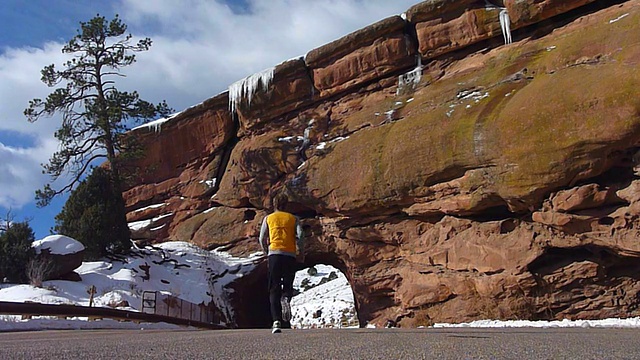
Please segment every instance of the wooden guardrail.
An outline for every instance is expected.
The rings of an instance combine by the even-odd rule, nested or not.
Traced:
[[[46,316],[85,317],[106,318],[125,321],[154,322],[152,323],[164,322],[178,325],[195,327],[209,329],[226,329],[226,327],[220,325],[192,320],[161,315],[129,311],[103,307],[92,307],[58,304],[23,303],[9,302],[0,302],[0,314],[15,315]]]

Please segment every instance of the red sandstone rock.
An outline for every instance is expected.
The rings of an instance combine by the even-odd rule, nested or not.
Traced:
[[[469,46],[473,44],[502,34],[499,19],[500,9],[494,9],[488,10],[483,7],[472,8],[458,14],[444,14],[440,17],[427,20],[416,23],[416,29],[419,45],[419,51],[422,56],[426,58],[433,58],[446,53]]]
[[[239,136],[259,125],[263,125],[270,120],[287,113],[310,104],[316,91],[313,86],[312,80],[309,76],[304,60],[300,59],[289,60],[275,67],[272,81],[269,87],[265,90],[261,85],[252,95],[250,104],[248,101],[248,97],[244,97],[239,101],[237,109],[238,117],[241,124],[241,130]]]
[[[253,206],[257,208],[264,208],[269,204],[271,189],[277,186],[280,181],[284,179],[285,175],[292,172],[300,165],[301,161],[295,151],[295,146],[284,140],[278,141],[285,135],[279,132],[244,139],[235,147],[228,166],[220,185],[220,189],[214,200],[229,207],[240,207]]]
[[[405,21],[397,15],[380,21],[321,47],[310,51],[306,57],[306,63],[313,73],[314,85],[320,92],[320,97],[324,98],[364,84],[368,82],[404,69],[415,67],[417,63],[415,49],[411,38],[404,33]]]
[[[435,19],[449,17],[448,14],[459,14],[467,9],[481,6],[483,2],[476,0],[427,0],[419,3],[413,6],[406,11],[407,20],[412,23],[417,23]]]
[[[136,137],[139,142],[145,144],[145,157],[136,160],[135,165],[143,170],[138,173],[141,177],[138,181],[144,183],[158,183],[168,179],[178,177],[184,166],[195,161],[201,161],[203,151],[212,154],[220,151],[227,142],[234,134],[233,122],[228,111],[228,97],[226,93],[207,100],[184,111],[157,127],[141,127],[130,134]],[[173,148],[181,151],[164,151]]]
[[[511,21],[513,29],[523,27],[552,17],[556,15],[564,13],[589,3],[594,2],[594,0],[519,0],[503,0],[508,11]]]
[[[399,56],[400,23],[395,17],[312,52],[306,57],[310,68],[326,72],[328,81],[314,77],[315,86],[326,93],[308,103],[308,96],[283,82],[275,87],[293,92],[264,94],[288,109],[283,113],[266,102],[249,107],[228,165],[222,155],[226,142],[218,140],[214,146],[199,138],[187,157],[174,159],[171,166],[131,188],[125,195],[131,211],[153,204],[170,203],[165,207],[128,214],[130,221],[148,219],[172,212],[165,239],[193,241],[206,248],[225,246],[234,254],[245,255],[257,250],[257,228],[274,192],[286,191],[296,212],[302,216],[307,235],[306,251],[308,264],[327,263],[343,270],[353,288],[360,322],[383,325],[388,321],[404,326],[426,325],[430,321],[458,322],[483,318],[557,319],[639,315],[638,282],[640,190],[631,170],[639,161],[633,157],[640,141],[637,58],[640,52],[629,31],[640,31],[640,0],[635,0],[588,15],[541,38],[472,54],[463,46],[497,34],[492,13],[484,11],[482,1],[425,1],[407,16],[423,29],[419,52],[456,51],[456,62],[437,61],[427,64],[422,82],[406,94],[396,96],[397,72],[404,66]],[[518,13],[515,2],[505,1],[519,24],[567,11],[556,1],[517,2],[533,6],[536,13]],[[265,290],[253,290],[265,278],[264,261],[258,269],[231,286],[240,291],[250,291],[265,300]],[[368,62],[362,75],[356,75],[354,59],[367,59],[382,48],[387,57]],[[208,190],[200,185],[222,166],[226,167],[218,188]],[[430,30],[440,38],[431,51],[424,41]],[[234,299],[239,310],[253,308],[245,300]],[[155,159],[163,159],[164,149],[154,147]],[[307,129],[307,149],[300,152],[303,134]],[[247,316],[237,321],[240,325],[255,326]],[[168,139],[177,128],[162,127]],[[294,60],[290,74],[300,71]],[[253,219],[246,218],[248,210],[256,212]],[[625,14],[629,15],[615,23],[608,22]],[[396,61],[394,70],[383,65]],[[180,153],[179,147],[165,150]]]
[[[191,242],[205,249],[213,249],[222,246],[232,247],[231,254],[238,256],[245,256],[262,249],[257,241],[262,220],[266,213],[252,209],[236,209],[224,207],[216,207],[182,221],[176,228],[172,236],[174,240]]]
[[[599,184],[591,184],[565,191],[560,191],[551,198],[552,205],[555,210],[563,212],[573,212],[580,210],[602,206],[611,203],[619,202],[620,200],[615,198],[615,193],[614,189],[600,189]]]

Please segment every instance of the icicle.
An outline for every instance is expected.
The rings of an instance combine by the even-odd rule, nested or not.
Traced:
[[[504,41],[505,39],[505,44],[511,44],[512,42],[511,32],[510,27],[510,18],[506,8],[502,9],[499,16],[501,28],[503,33]]]
[[[487,11],[494,10],[501,10],[499,15],[499,19],[504,39],[506,44],[512,44],[512,39],[510,25],[510,18],[507,9],[504,7],[500,7],[493,4],[487,0],[485,0],[485,4],[486,4],[485,8]]]
[[[275,68],[272,67],[238,81],[229,86],[229,105],[232,113],[236,111],[238,105],[244,96],[245,98],[246,96],[248,105],[250,106],[253,95],[261,82],[264,89],[266,90],[270,84],[273,78]]]
[[[398,86],[396,91],[396,95],[401,94],[405,89],[408,86],[414,87],[420,83],[421,79],[422,71],[421,57],[422,56],[418,55],[418,62],[417,67],[410,71],[398,77]]]

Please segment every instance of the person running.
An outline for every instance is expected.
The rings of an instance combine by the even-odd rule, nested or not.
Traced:
[[[268,283],[271,313],[273,322],[272,333],[280,333],[284,323],[291,320],[290,300],[293,295],[293,281],[298,268],[297,261],[297,256],[303,256],[303,232],[298,218],[292,214],[284,211],[288,201],[287,197],[279,193],[273,200],[273,206],[275,211],[264,218],[262,223],[259,240],[264,252],[268,254]]]

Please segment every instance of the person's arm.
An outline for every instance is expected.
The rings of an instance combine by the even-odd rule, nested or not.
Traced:
[[[303,259],[304,259],[304,234],[299,218],[296,217],[295,227],[296,229],[296,245],[297,255]]]
[[[266,215],[262,223],[259,237],[259,241],[262,248],[265,254],[268,254],[269,240],[269,231],[267,221],[266,222],[267,218]]]

